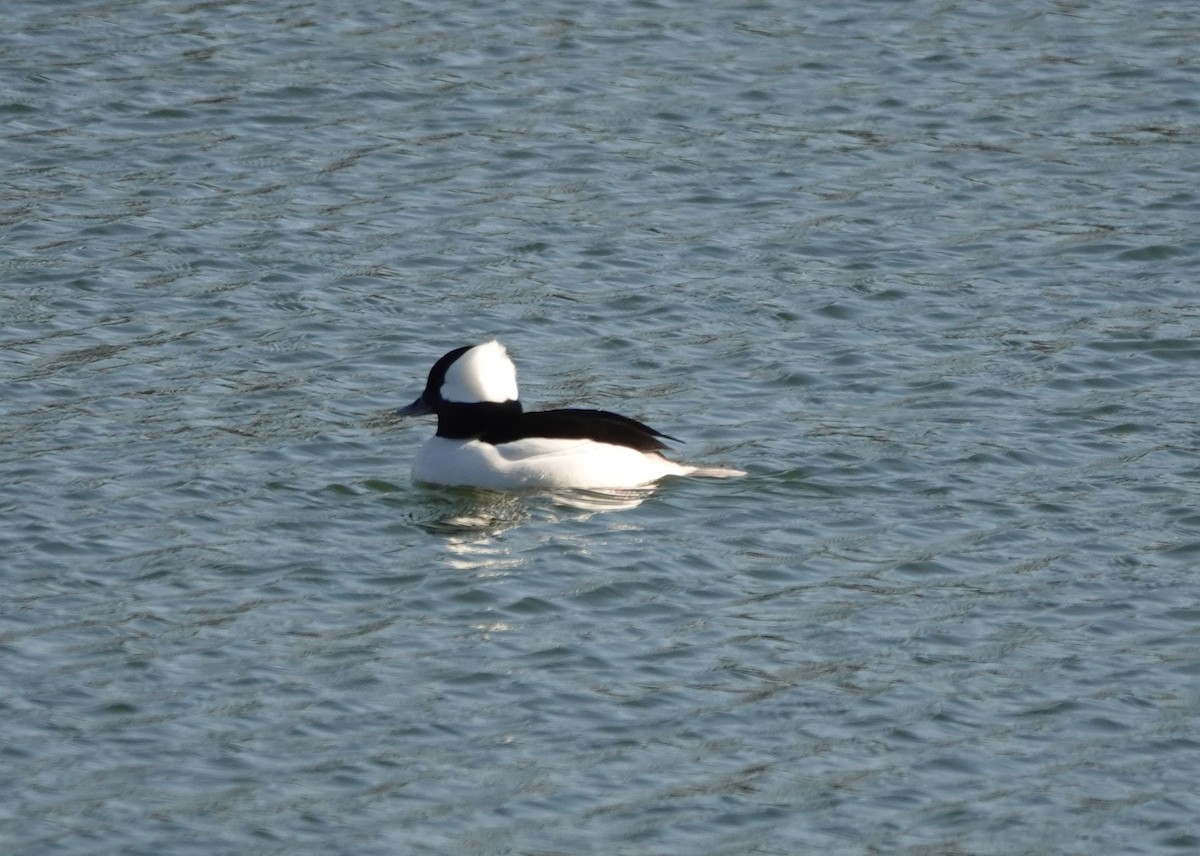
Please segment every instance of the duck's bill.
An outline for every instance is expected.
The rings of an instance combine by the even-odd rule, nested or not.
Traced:
[[[420,396],[410,404],[397,410],[395,414],[402,417],[427,415],[434,412],[432,408],[425,402],[424,396]]]

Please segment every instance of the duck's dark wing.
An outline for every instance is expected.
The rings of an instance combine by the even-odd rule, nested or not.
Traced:
[[[520,418],[488,432],[480,438],[485,442],[499,444],[529,437],[544,437],[566,439],[586,439],[628,447],[645,452],[659,451],[667,448],[662,439],[677,440],[634,419],[603,410],[585,409],[558,409],[523,413]]]

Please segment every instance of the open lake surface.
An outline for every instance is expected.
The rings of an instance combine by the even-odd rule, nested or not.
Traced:
[[[17,2],[0,12],[0,851],[9,854],[671,854],[1193,854],[1200,848],[1200,11],[1194,0],[1084,2],[532,0],[377,2]],[[408,467],[434,423],[395,419],[442,352],[496,335],[513,351],[528,407],[595,406],[622,412],[684,439],[676,459],[748,470],[738,481],[670,479],[645,496],[486,492],[414,486]]]

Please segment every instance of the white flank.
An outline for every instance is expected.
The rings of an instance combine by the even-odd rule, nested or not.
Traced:
[[[532,438],[496,445],[473,440],[454,440],[435,436],[424,444],[414,461],[413,476],[416,480],[438,484],[503,489],[528,487],[616,489],[643,486],[669,475],[690,475],[696,468],[673,462],[655,453],[644,453],[627,447],[579,439]]]

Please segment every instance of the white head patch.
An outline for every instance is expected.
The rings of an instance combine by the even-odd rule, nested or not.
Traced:
[[[476,346],[465,352],[448,367],[440,391],[442,398],[447,401],[460,403],[503,402],[518,399],[518,392],[515,366],[503,346],[494,340]]]

